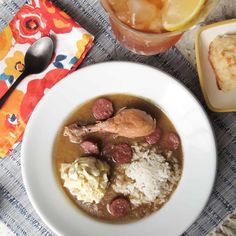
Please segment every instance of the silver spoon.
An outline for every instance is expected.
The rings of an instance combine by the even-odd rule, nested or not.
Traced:
[[[31,45],[27,51],[24,60],[25,67],[23,72],[12,85],[9,89],[3,96],[0,100],[0,109],[7,100],[11,94],[21,81],[27,76],[31,74],[36,74],[40,73],[46,69],[50,63],[54,52],[54,44],[53,40],[49,37],[46,36],[41,38]]]

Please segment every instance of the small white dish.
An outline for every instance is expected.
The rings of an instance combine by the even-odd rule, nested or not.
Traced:
[[[207,104],[210,109],[217,112],[227,112],[236,111],[236,90],[228,92],[223,92],[217,87],[216,78],[215,74],[211,65],[208,58],[209,45],[217,36],[227,34],[236,34],[236,19],[228,20],[205,26],[200,29],[197,34],[195,46],[196,46],[196,56],[199,78],[200,82],[203,93]]]
[[[194,222],[205,206],[213,187],[216,171],[216,149],[214,136],[208,119],[204,111],[198,102],[186,88],[168,75],[148,66],[125,62],[111,62],[98,64],[81,69],[70,75],[55,86],[40,102],[34,111],[30,119],[25,132],[22,148],[22,173],[25,186],[30,200],[37,212],[49,227],[59,235],[68,236],[111,236],[119,236],[130,235],[141,236],[146,235],[153,236],[160,235],[171,236],[180,235]],[[174,124],[181,138],[184,155],[183,173],[179,185],[169,201],[158,211],[140,221],[126,224],[108,224],[94,220],[84,214],[72,204],[57,182],[53,167],[52,154],[55,138],[59,128],[67,117],[78,105],[96,96],[113,93],[126,93],[140,96],[150,99],[164,110]]]

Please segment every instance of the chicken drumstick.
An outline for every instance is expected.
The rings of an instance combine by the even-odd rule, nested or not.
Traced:
[[[113,117],[105,121],[101,122],[91,125],[80,126],[76,124],[72,124],[65,127],[64,131],[64,135],[69,137],[70,141],[74,143],[80,143],[82,140],[82,136],[90,133],[101,132],[106,132],[115,134],[119,136],[130,138],[142,137],[148,135],[154,131],[156,127],[156,121],[149,115],[144,111],[137,109],[123,109]]]

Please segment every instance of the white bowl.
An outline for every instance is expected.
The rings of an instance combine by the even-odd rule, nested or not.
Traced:
[[[70,236],[111,236],[131,235],[140,236],[146,235],[151,236],[161,235],[170,236],[178,235],[184,232],[194,221],[203,209],[208,199],[212,189],[216,172],[216,149],[214,137],[211,126],[204,111],[192,94],[179,83],[168,75],[153,68],[138,64],[123,62],[113,62],[93,65],[79,70],[57,84],[41,101],[31,116],[24,136],[22,148],[22,171],[24,183],[29,197],[35,209],[48,226],[59,235]],[[161,209],[150,216],[134,223],[124,224],[108,224],[100,222],[88,217],[75,207],[64,193],[57,182],[53,168],[52,155],[53,147],[57,131],[69,114],[80,104],[96,96],[114,93],[126,93],[140,96],[150,99],[164,110],[174,124],[181,138],[183,147],[184,157],[183,173],[179,185],[169,201]]]
[[[216,81],[216,76],[209,60],[208,57],[209,48],[210,44],[217,36],[227,34],[236,34],[236,18],[231,20],[223,21],[208,25],[204,26],[198,31],[196,39],[196,55],[197,63],[199,78],[202,90],[207,104],[210,109],[217,112],[227,112],[236,111],[236,90],[225,92],[221,91],[218,87]]]

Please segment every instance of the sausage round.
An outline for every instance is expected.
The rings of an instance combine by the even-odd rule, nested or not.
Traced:
[[[97,143],[95,143],[91,141],[83,141],[80,145],[86,154],[90,154],[99,155],[99,149]]]
[[[117,217],[121,217],[127,214],[131,209],[130,203],[128,199],[124,197],[119,197],[112,200],[112,201],[108,206],[108,212],[113,216]]]
[[[180,140],[177,134],[173,132],[171,132],[167,134],[167,144],[168,148],[172,150],[176,150],[178,149],[180,144]]]
[[[105,120],[109,118],[113,115],[114,109],[113,111],[113,106],[112,102],[104,98],[98,98],[94,103],[92,107],[92,111],[93,115],[96,120]]]
[[[146,142],[151,145],[156,144],[160,141],[161,137],[161,129],[159,127],[155,127],[157,128],[149,135],[145,137]]]
[[[121,164],[130,163],[133,155],[132,149],[129,144],[124,143],[122,144],[117,144],[113,149],[112,154],[112,158],[114,162]]]

